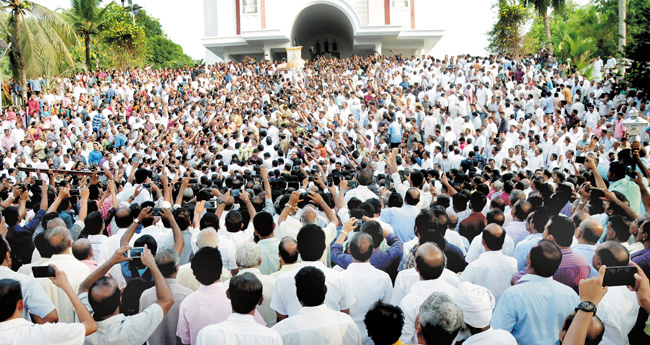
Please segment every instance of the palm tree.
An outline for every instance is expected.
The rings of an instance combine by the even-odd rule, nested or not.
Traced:
[[[552,54],[553,52],[553,45],[551,39],[550,23],[550,18],[548,13],[549,7],[556,11],[561,11],[565,4],[565,0],[522,0],[528,5],[532,4],[535,10],[543,19],[544,26],[546,38],[547,39],[549,52]]]
[[[44,74],[47,69],[51,70],[53,62],[59,68],[63,68],[64,63],[71,65],[75,64],[68,50],[69,45],[78,45],[77,37],[72,27],[66,23],[59,14],[41,5],[29,0],[0,0],[0,5],[3,10],[4,17],[0,24],[7,41],[12,43],[12,49],[8,52],[11,70],[14,78],[21,86],[23,98],[26,102],[27,90],[27,78]]]
[[[76,34],[83,38],[85,46],[85,60],[86,66],[89,71],[93,69],[90,60],[90,47],[91,37],[99,32],[99,28],[104,24],[107,19],[107,6],[102,9],[99,6],[102,0],[71,0],[71,8],[62,10],[63,17],[75,28]]]

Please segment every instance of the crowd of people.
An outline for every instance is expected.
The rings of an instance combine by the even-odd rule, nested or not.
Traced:
[[[26,91],[12,86],[14,103],[2,112],[0,208],[0,344],[466,344],[648,344],[650,333],[650,215],[649,171],[650,127],[636,138],[621,123],[631,115],[649,119],[648,99],[623,83],[612,58],[588,78],[546,52],[528,56],[451,57],[357,56],[346,59],[315,59],[298,70],[286,70],[277,62],[252,60],[166,70],[138,69],[87,72],[55,80],[32,78]]]

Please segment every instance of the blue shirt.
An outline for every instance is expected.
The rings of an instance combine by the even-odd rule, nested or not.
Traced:
[[[579,254],[584,257],[591,266],[590,277],[594,277],[598,275],[598,273],[593,266],[593,258],[596,249],[596,245],[586,244],[577,244],[571,247],[574,253]]]
[[[88,164],[93,165],[91,164],[96,163],[99,165],[103,156],[101,152],[93,150],[89,154],[88,160]]]
[[[118,133],[115,138],[115,141],[114,146],[119,149],[120,147],[125,146],[126,140],[127,142],[127,138],[124,134]]]
[[[391,143],[397,143],[401,142],[402,138],[401,129],[400,124],[395,120],[389,125],[388,130],[388,134],[390,135],[390,139]]]
[[[531,273],[521,277],[520,283],[505,290],[495,308],[491,322],[491,326],[496,329],[502,329],[512,333],[519,345],[543,345],[556,344],[559,339],[560,330],[565,317],[577,307],[580,302],[580,298],[572,288],[553,280],[553,276],[545,278]]]
[[[517,261],[519,271],[523,270],[526,266],[527,257],[532,247],[538,242],[542,239],[543,235],[542,233],[538,233],[529,235],[523,240],[518,243],[517,244],[513,254],[513,256]]]
[[[410,205],[405,205],[400,208],[391,208],[382,210],[380,218],[383,221],[389,224],[393,228],[394,232],[402,242],[407,242],[415,237],[414,231],[415,219],[419,213],[419,209],[417,207]]]
[[[383,271],[387,271],[395,260],[401,260],[403,252],[403,243],[396,235],[391,233],[386,238],[387,243],[390,247],[386,251],[376,248],[373,252],[370,258],[370,264],[374,267]],[[333,265],[338,265],[345,269],[354,261],[352,255],[343,253],[343,246],[337,242],[331,245],[331,253],[330,257]]]

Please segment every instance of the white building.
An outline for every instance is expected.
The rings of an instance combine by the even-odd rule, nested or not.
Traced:
[[[204,0],[205,36],[201,41],[206,48],[206,63],[214,62],[217,56],[222,59],[240,61],[246,56],[277,60],[286,56],[285,47],[303,46],[302,54],[304,59],[310,58],[309,48],[315,48],[317,39],[321,45],[321,53],[325,50],[325,39],[328,43],[332,52],[332,42],[336,41],[338,49],[333,55],[345,58],[354,54],[361,55],[371,54],[373,50],[388,55],[391,49],[409,56],[429,53],[445,32],[437,27],[445,14],[436,11],[437,0]]]

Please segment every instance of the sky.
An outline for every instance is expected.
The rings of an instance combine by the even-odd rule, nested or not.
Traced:
[[[440,57],[446,54],[453,55],[468,53],[472,55],[485,55],[488,43],[487,34],[496,20],[496,12],[491,9],[496,0],[462,0],[446,1],[440,1],[440,10],[449,14],[444,16],[446,22],[439,26],[445,28],[445,33],[432,52],[434,56]],[[171,40],[181,45],[185,53],[195,59],[205,59],[205,50],[200,41],[203,36],[203,0],[185,0],[181,1],[169,0],[134,0],[134,2],[143,7],[150,15],[159,19],[163,29]],[[52,9],[69,7],[70,0],[36,0],[40,3]],[[581,4],[585,3],[589,0],[575,0]],[[104,0],[104,4],[109,2]]]

